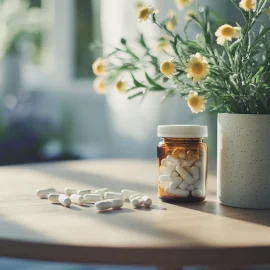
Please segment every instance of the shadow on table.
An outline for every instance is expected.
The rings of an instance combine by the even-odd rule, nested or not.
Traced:
[[[211,214],[218,216],[230,218],[257,224],[266,226],[270,226],[270,210],[259,210],[236,208],[222,205],[217,202],[213,201],[203,201],[205,202],[190,204],[176,204],[178,205],[185,208],[206,213]]]
[[[61,167],[61,163],[58,163],[57,167],[51,164],[47,165],[28,167],[27,170],[31,170],[36,171],[43,174],[56,177],[60,180],[73,180],[73,181],[83,185],[95,187],[97,189],[106,187],[113,190],[119,190],[119,186],[125,188],[127,185],[127,181],[124,179],[119,179],[112,176],[104,176],[96,174],[91,172],[87,172],[75,170],[66,166]],[[151,193],[154,187],[147,183],[139,183],[135,181],[128,181],[128,188],[133,190],[137,190],[138,192]],[[127,175],[127,177],[133,177],[128,175]],[[48,170],[48,165],[50,167]]]

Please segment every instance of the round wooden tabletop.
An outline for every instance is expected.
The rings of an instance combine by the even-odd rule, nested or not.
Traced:
[[[189,204],[175,204],[161,203],[156,194],[156,166],[154,162],[133,160],[105,160],[103,161],[85,161],[19,166],[1,167],[0,172],[0,256],[37,259],[44,260],[101,264],[150,265],[156,265],[172,267],[182,265],[201,265],[256,264],[270,263],[270,210],[249,210],[226,207],[217,203],[215,197],[215,175],[210,173],[208,196],[206,202]],[[153,197],[153,207],[149,209],[133,209],[129,203],[125,203],[123,209],[99,213],[92,205],[84,206],[73,205],[69,208],[51,204],[45,199],[38,199],[35,194],[36,189],[55,187],[60,193],[68,186],[77,189],[90,188],[95,189],[105,187],[115,191],[119,191],[125,188],[139,191]]]

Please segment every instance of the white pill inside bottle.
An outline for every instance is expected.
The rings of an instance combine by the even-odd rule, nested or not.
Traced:
[[[98,194],[85,194],[83,197],[85,201],[85,203],[94,203],[98,201],[101,201],[103,199],[102,195]]]
[[[73,188],[66,187],[65,190],[65,194],[69,196],[73,194],[77,194],[77,190],[75,189],[71,189]]]
[[[85,189],[77,191],[77,194],[83,196],[87,194],[91,194],[91,189]]]
[[[71,199],[67,196],[65,194],[61,194],[59,197],[59,203],[64,206],[67,207],[69,207],[71,204]]]
[[[71,202],[75,204],[82,205],[86,202],[85,201],[83,197],[77,194],[72,194],[70,197]]]
[[[48,196],[48,200],[52,203],[59,203],[59,198],[60,194],[56,193],[50,193]]]
[[[120,192],[123,194],[124,198],[125,199],[129,200],[130,196],[136,194],[138,194],[138,192],[133,190],[124,189]]]
[[[122,199],[123,201],[123,194],[121,193],[111,192],[107,192],[104,194],[104,198],[107,199]]]
[[[54,193],[57,191],[53,188],[47,188],[49,189],[45,189],[37,190],[36,193],[37,196],[42,199],[48,198],[48,196],[50,193]]]
[[[102,211],[107,210],[113,207],[113,204],[111,200],[103,200],[105,201],[100,201],[95,203],[95,205],[94,205],[97,211]]]

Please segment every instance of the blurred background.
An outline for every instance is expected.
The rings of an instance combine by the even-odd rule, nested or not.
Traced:
[[[138,24],[136,10],[138,0],[0,0],[0,165],[18,164],[62,160],[120,158],[136,158],[155,159],[157,142],[156,129],[158,124],[201,124],[209,126],[209,136],[208,140],[210,159],[216,159],[216,115],[208,112],[197,115],[191,113],[185,101],[175,97],[161,103],[163,94],[151,94],[143,101],[139,99],[129,101],[125,95],[121,95],[111,88],[107,96],[96,95],[92,86],[94,78],[91,67],[94,60],[103,53],[101,50],[89,51],[89,44],[97,40],[102,40],[107,44],[118,46],[122,36],[133,41],[141,31],[150,40],[161,36],[158,30],[149,22]],[[108,269],[85,266],[50,264],[0,258],[0,269]],[[234,17],[239,21],[230,1],[198,0],[199,5],[210,5],[229,23],[235,24]],[[165,0],[148,1],[139,1],[159,8],[158,20],[165,18],[169,10],[178,10],[173,0]],[[179,33],[183,32],[184,17],[187,10],[177,12],[180,22],[178,27]],[[116,267],[111,269],[136,269],[138,268]]]
[[[207,141],[210,147],[210,159],[216,159],[216,114],[206,113],[193,116],[185,102],[175,97],[161,104],[162,94],[149,95],[143,102],[139,99],[128,101],[126,95],[119,95],[112,88],[106,96],[100,96],[95,93],[92,86],[93,76],[91,67],[94,60],[103,53],[99,50],[89,51],[89,44],[97,40],[102,40],[108,44],[118,46],[122,36],[134,40],[141,30],[150,40],[160,36],[158,30],[149,22],[138,25],[136,13],[137,0],[79,0],[0,0],[0,148],[0,165],[53,161],[58,160],[114,158],[140,158],[155,159],[157,142],[156,131],[157,124],[205,124],[209,126],[209,137]],[[222,11],[223,16],[233,20],[233,14],[231,14],[229,1],[203,0],[203,5],[209,4],[218,11]],[[165,18],[170,9],[177,10],[174,1],[160,1],[144,1],[147,5],[152,4],[160,9],[159,19]],[[185,10],[177,14],[183,26]],[[179,32],[184,31],[179,23]]]

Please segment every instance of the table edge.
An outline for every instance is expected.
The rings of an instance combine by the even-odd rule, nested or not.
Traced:
[[[229,264],[237,265],[270,264],[270,246],[246,247],[234,247],[218,248],[211,247],[197,248],[189,247],[185,248],[171,247],[165,247],[147,248],[139,247],[135,248],[121,247],[112,247],[82,246],[66,245],[46,243],[30,242],[15,240],[0,239],[0,256],[15,258],[60,262],[98,264],[123,265],[166,265],[170,266],[189,265],[231,265]]]

